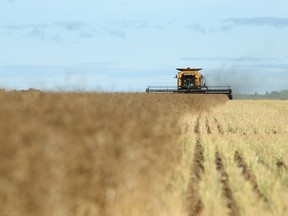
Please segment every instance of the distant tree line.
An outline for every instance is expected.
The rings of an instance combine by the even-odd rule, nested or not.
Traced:
[[[253,94],[235,94],[234,93],[233,98],[238,99],[274,99],[287,100],[288,98],[288,90],[284,90],[282,91],[277,91],[267,92],[264,94],[259,94],[256,92]]]

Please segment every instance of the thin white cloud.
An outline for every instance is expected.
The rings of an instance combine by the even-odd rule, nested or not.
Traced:
[[[271,61],[275,61],[279,59],[273,58],[262,58],[250,56],[245,56],[247,57],[185,57],[181,58],[181,60],[190,61],[219,61],[228,62],[258,62]]]
[[[102,26],[89,26],[85,23],[80,21],[63,21],[48,23],[31,24],[15,25],[4,25],[0,26],[0,29],[5,30],[10,34],[17,34],[21,33],[29,36],[30,37],[38,38],[42,40],[59,42],[63,40],[64,36],[62,36],[65,32],[69,34],[74,34],[81,38],[86,38],[86,39],[95,37],[95,32],[104,32],[109,35],[118,38],[125,39],[127,35],[127,30],[138,30],[149,29],[147,30],[156,29],[162,29],[163,26],[156,24],[152,24],[148,21],[134,20],[128,20],[124,21],[113,21],[109,22]]]
[[[124,39],[125,39],[127,34],[126,33],[125,31],[119,30],[113,30],[104,28],[103,30],[110,35],[117,38]]]
[[[121,21],[113,21],[109,22],[107,26],[103,28],[104,31],[110,35],[117,38],[125,39],[127,36],[127,31],[130,30],[141,30],[148,29],[146,30],[157,29],[161,29],[164,27],[163,26],[155,24],[151,24],[150,22],[142,20],[123,20]]]
[[[23,25],[4,25],[0,26],[0,28],[12,31],[20,31],[29,29],[34,28],[46,28],[52,25],[50,24],[27,24]]]
[[[163,27],[162,25],[156,24],[150,24],[152,23],[144,20],[124,20],[120,21],[114,21],[109,23],[111,24],[118,27],[125,29],[132,29],[136,30],[141,29],[162,29]]]
[[[188,25],[188,28],[196,32],[200,32],[200,33],[204,34],[208,32],[212,33],[215,32],[225,32],[237,27],[244,26],[253,26],[262,27],[283,28],[287,28],[288,26],[288,18],[284,17],[283,18],[271,17],[246,17],[242,18],[233,18],[223,19],[222,21],[222,25],[220,22],[218,26],[217,25],[213,27],[206,27],[202,25],[198,24],[196,24]]]
[[[228,29],[237,26],[252,26],[250,25],[257,26],[268,26],[277,28],[284,27],[288,27],[288,18],[286,17],[282,18],[272,17],[252,17],[250,18],[233,18],[225,19],[224,22],[225,23],[227,24],[223,26],[223,27]]]
[[[76,33],[79,37],[86,38],[93,37],[94,35],[95,30],[90,30],[85,28],[86,24],[82,22],[78,21],[63,21],[61,22],[45,23],[35,24],[13,25],[4,25],[0,26],[0,29],[5,30],[10,34],[15,34],[20,32],[29,36],[29,37],[36,38],[47,41],[51,41],[58,42],[63,41],[63,38],[61,34],[64,31],[72,33]]]
[[[201,32],[199,33],[205,34],[206,33],[206,29],[202,26],[198,24],[192,24],[194,25],[189,25],[188,28],[196,32]]]
[[[79,32],[79,36],[82,38],[93,38],[95,35],[95,33],[96,31],[91,30],[93,31],[84,30]]]
[[[53,24],[64,28],[70,31],[79,31],[83,29],[86,25],[85,23],[78,21],[66,21],[62,22],[56,22],[52,24],[53,26]]]

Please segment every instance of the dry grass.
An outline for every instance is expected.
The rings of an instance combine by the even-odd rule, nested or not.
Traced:
[[[145,94],[45,93],[35,91],[23,92],[5,92],[1,91],[0,99],[0,215],[22,216],[31,215],[134,215],[176,215],[182,213],[182,203],[173,198],[173,190],[177,190],[172,183],[173,174],[179,165],[182,152],[179,140],[181,136],[181,119],[186,113],[195,114],[224,103],[228,99],[224,96],[201,95]]]

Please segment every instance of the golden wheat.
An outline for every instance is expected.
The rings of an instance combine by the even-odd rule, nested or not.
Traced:
[[[137,93],[133,94],[63,93],[45,93],[33,90],[26,92],[0,92],[0,103],[0,211],[1,215],[93,215],[179,215],[186,211],[181,207],[185,197],[186,185],[181,181],[183,172],[180,159],[182,154],[181,138],[182,116],[187,113],[194,115],[221,104],[228,100],[223,96],[195,95],[179,95],[171,94],[158,95]]]

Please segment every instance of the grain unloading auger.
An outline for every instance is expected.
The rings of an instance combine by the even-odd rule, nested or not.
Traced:
[[[181,93],[202,94],[222,94],[227,95],[230,100],[233,98],[232,91],[232,89],[228,86],[208,86],[206,85],[206,81],[203,75],[199,72],[203,68],[191,68],[187,67],[189,68],[175,68],[179,71],[175,78],[177,78],[177,87],[165,86],[148,86],[146,90],[147,93]]]

